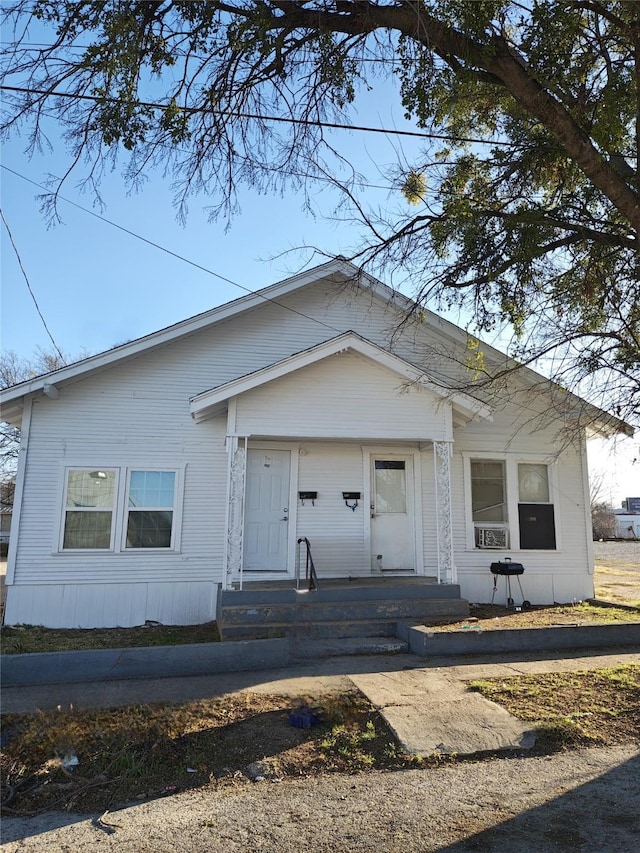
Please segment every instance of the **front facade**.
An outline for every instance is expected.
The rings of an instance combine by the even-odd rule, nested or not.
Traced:
[[[526,566],[522,582],[527,598],[536,604],[582,599],[594,594],[585,436],[575,430],[572,444],[562,439],[563,420],[548,417],[549,399],[520,378],[512,396],[486,401],[475,394],[452,392],[447,378],[464,369],[465,333],[433,316],[405,325],[408,301],[343,262],[334,262],[153,335],[8,390],[4,396],[4,415],[22,426],[22,443],[7,575],[6,622],[63,627],[131,626],[154,620],[169,624],[191,624],[215,619],[217,590],[264,580],[297,581],[301,538],[308,538],[319,578],[419,576],[441,583],[459,582],[464,597],[477,603],[492,599],[491,562],[510,558]]]

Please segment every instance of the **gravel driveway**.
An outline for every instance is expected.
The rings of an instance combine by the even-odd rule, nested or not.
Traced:
[[[432,770],[328,776],[297,781],[245,783],[234,789],[194,791],[126,808],[108,815],[105,820],[118,826],[110,832],[93,825],[86,817],[67,814],[47,814],[32,819],[4,818],[2,850],[26,853],[94,852],[172,853],[177,850],[200,853],[218,850],[228,853],[411,853],[443,852],[544,853],[591,850],[601,853],[636,853],[640,848],[640,752],[630,747],[585,750],[548,757],[516,757],[446,766]]]

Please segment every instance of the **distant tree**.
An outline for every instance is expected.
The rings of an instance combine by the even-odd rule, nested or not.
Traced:
[[[591,506],[593,540],[616,538],[616,518],[611,508],[605,503],[598,503]]]
[[[4,131],[26,126],[32,151],[48,142],[45,129],[55,117],[69,147],[70,165],[63,181],[83,165],[85,185],[99,194],[101,175],[121,152],[130,155],[125,174],[131,185],[142,184],[150,167],[157,164],[174,179],[181,213],[192,191],[205,191],[215,213],[234,214],[239,183],[267,194],[288,185],[308,192],[314,181],[332,181],[343,192],[345,214],[364,225],[362,248],[354,259],[413,274],[419,302],[432,298],[472,310],[479,333],[508,322],[514,333],[510,354],[527,364],[541,363],[561,386],[581,390],[620,417],[640,421],[640,163],[640,3],[611,0],[289,0],[213,0],[209,2],[108,0],[76,3],[24,0],[4,3]],[[383,209],[368,209],[355,163],[349,164],[326,133],[326,122],[349,123],[361,93],[391,79],[398,81],[401,108],[431,137],[421,155],[390,170],[394,192]],[[48,200],[55,208],[57,184]]]
[[[19,356],[16,352],[11,350],[7,351],[0,356],[0,388],[6,388],[39,375],[49,372],[65,365],[68,360],[62,357],[59,352],[50,352],[38,347],[32,358],[28,359]],[[3,421],[0,425],[0,487],[4,495],[13,498],[13,489],[19,452],[20,432],[19,428]]]

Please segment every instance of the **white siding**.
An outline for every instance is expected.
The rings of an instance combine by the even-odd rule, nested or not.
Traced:
[[[496,413],[493,424],[473,423],[457,432],[454,450],[452,491],[454,498],[454,549],[459,581],[464,594],[472,601],[485,602],[490,600],[493,588],[493,577],[490,572],[491,563],[509,558],[524,565],[525,573],[520,577],[525,597],[535,603],[564,602],[593,596],[593,566],[589,548],[588,509],[585,505],[583,458],[582,448],[566,444],[556,429],[549,425],[533,429],[530,422],[543,408],[544,399],[532,397],[526,410],[511,406]],[[556,529],[557,549],[552,551],[508,549],[503,551],[481,550],[470,546],[469,516],[465,511],[465,500],[464,455],[472,457],[476,454],[487,454],[513,462],[512,471],[519,461],[539,461],[549,465]],[[517,494],[506,494],[511,506],[510,520],[513,545],[513,527],[517,525]],[[499,577],[496,603],[504,603],[504,578]],[[516,591],[516,604],[520,594],[516,581],[512,579],[512,591]]]
[[[225,528],[227,454],[224,445],[226,418],[222,416],[196,425],[189,413],[189,398],[351,330],[417,364],[424,364],[428,375],[442,371],[443,350],[453,345],[418,324],[408,324],[397,334],[400,315],[370,293],[348,285],[337,287],[322,281],[282,298],[279,304],[271,302],[61,388],[59,399],[35,398],[13,584],[8,591],[7,620],[49,624],[140,624],[145,618],[168,622],[206,621],[215,614],[215,585],[222,581]],[[361,443],[371,439],[398,443],[448,437],[447,407],[428,391],[404,387],[400,377],[352,353],[343,353],[241,396],[237,405],[238,429],[257,435],[312,437],[326,440],[309,444],[307,456],[300,456],[299,489],[318,489],[317,507],[298,506],[298,533],[310,537],[318,569],[325,574],[367,573],[365,506],[351,512],[337,496],[344,489],[364,491]],[[489,600],[491,592],[490,562],[505,555],[468,548],[463,453],[490,452],[556,458],[558,491],[555,496],[559,551],[508,554],[526,565],[523,586],[531,601],[586,596],[591,584],[581,452],[558,445],[552,427],[531,430],[531,394],[513,402],[491,422],[476,422],[454,431],[453,492],[455,558],[464,594],[474,600]],[[64,466],[181,468],[185,473],[181,547],[179,552],[57,553]],[[422,453],[423,544],[426,573],[437,574],[432,453],[428,448]]]
[[[311,442],[303,445],[299,463],[299,476],[298,491],[318,491],[318,497],[314,506],[307,500],[304,506],[298,500],[297,517],[297,537],[305,536],[310,540],[315,567],[321,577],[366,575],[370,573],[370,560],[365,548],[365,526],[368,509],[362,499],[354,512],[346,506],[342,498],[342,491],[359,491],[364,494],[365,488],[363,477],[363,457],[361,447],[355,444],[328,444]]]
[[[423,557],[425,574],[434,577],[438,577],[437,519],[436,492],[435,486],[434,457],[432,449],[426,448],[421,454],[422,473],[421,477],[423,518]]]
[[[12,594],[7,603],[6,624],[36,624],[54,628],[129,627],[143,625],[147,619],[169,624],[189,625],[203,623],[215,619],[217,587],[214,583],[155,583],[121,582],[117,584],[88,583],[33,585],[19,585],[12,588]]]
[[[447,437],[447,413],[450,405],[425,389],[407,385],[402,378],[358,355],[346,352],[329,358],[239,396],[237,402],[236,429],[240,434],[370,439],[443,439]]]

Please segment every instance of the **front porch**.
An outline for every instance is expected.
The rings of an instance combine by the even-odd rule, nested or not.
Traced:
[[[409,362],[352,332],[345,333],[199,394],[190,400],[191,413],[206,439],[210,424],[226,416],[226,449],[228,453],[223,591],[274,575],[295,586],[298,541],[311,541],[323,591],[326,578],[338,579],[344,574],[378,580],[385,576],[415,575],[428,585],[428,578],[435,575],[440,585],[457,583],[453,554],[451,462],[455,428],[477,418],[491,416],[488,408],[463,394],[446,392]]]
[[[459,585],[437,583],[433,577],[347,577],[322,580],[319,588],[311,590],[304,588],[296,589],[288,581],[245,582],[242,589],[219,589],[216,621],[222,640],[247,640],[279,637],[306,638],[396,637],[398,623],[433,624],[443,620],[464,619],[469,613],[468,601],[461,599]]]

